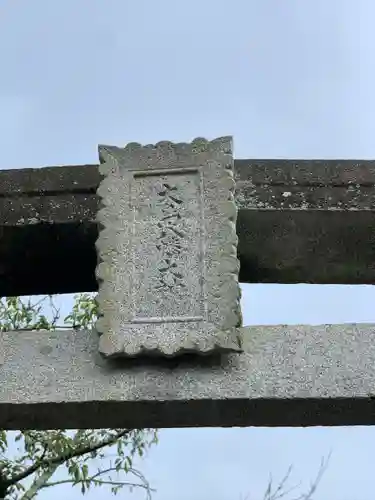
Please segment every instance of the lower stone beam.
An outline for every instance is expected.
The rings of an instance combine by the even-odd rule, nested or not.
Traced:
[[[344,324],[313,326],[257,326],[244,328],[245,352],[241,354],[230,354],[223,358],[187,358],[171,360],[105,360],[98,353],[98,338],[96,332],[67,330],[51,332],[19,331],[2,333],[0,347],[0,428],[10,430],[24,429],[125,427],[134,428],[156,427],[265,426],[370,425],[375,424],[375,324]]]

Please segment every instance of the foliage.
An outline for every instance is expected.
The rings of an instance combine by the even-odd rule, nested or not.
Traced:
[[[155,430],[102,429],[70,431],[66,430],[24,431],[17,433],[14,440],[18,447],[16,456],[9,458],[9,445],[11,434],[0,430],[0,499],[15,500],[30,500],[35,498],[41,490],[68,483],[79,488],[84,495],[90,488],[103,486],[109,488],[113,494],[117,494],[122,488],[127,487],[131,490],[136,487],[144,489],[146,498],[150,498],[152,491],[143,475],[133,465],[135,458],[143,456],[149,446],[157,442],[157,435]],[[78,294],[71,312],[64,320],[64,325],[57,325],[61,313],[55,305],[52,295],[45,297],[35,302],[17,297],[4,298],[0,300],[0,331],[23,330],[53,330],[58,328],[91,329],[97,317],[97,304],[92,294]],[[68,479],[52,481],[57,470],[66,467]],[[53,317],[49,320],[44,312],[46,299]],[[104,461],[108,461],[108,466],[103,467]],[[127,480],[131,475],[134,481]]]

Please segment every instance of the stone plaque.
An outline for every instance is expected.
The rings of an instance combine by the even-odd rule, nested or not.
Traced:
[[[98,301],[100,313],[96,328],[100,335],[100,352],[107,357],[148,355],[173,356],[189,352],[201,354],[230,351],[241,351],[240,326],[241,326],[240,291],[238,280],[239,264],[237,257],[236,208],[234,201],[232,138],[225,137],[211,141],[196,139],[190,144],[175,144],[167,142],[144,146],[132,142],[124,148],[99,145],[100,171],[104,177],[97,191],[103,204],[97,215],[100,229],[97,245],[98,259],[97,276],[99,283]]]

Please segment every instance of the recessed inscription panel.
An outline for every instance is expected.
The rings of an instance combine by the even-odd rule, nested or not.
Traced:
[[[131,206],[133,211],[132,250],[133,271],[132,286],[133,322],[183,321],[203,320],[204,312],[203,277],[203,235],[201,177],[197,169],[186,173],[176,171],[172,173],[148,172],[144,174],[135,174],[132,182],[131,195]]]

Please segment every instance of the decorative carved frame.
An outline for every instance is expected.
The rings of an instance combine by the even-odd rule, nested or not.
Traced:
[[[232,140],[229,136],[209,141],[198,137],[190,143],[159,142],[155,145],[128,144],[125,148],[99,145],[100,172],[104,177],[97,191],[103,204],[98,213],[98,221],[101,226],[97,242],[98,264],[96,272],[99,283],[98,301],[100,313],[96,328],[100,336],[100,352],[107,357],[151,355],[170,357],[189,352],[203,355],[219,352],[241,352],[240,330],[242,319],[240,308],[239,267],[236,228],[237,209],[234,200]],[[176,269],[179,265],[184,272],[165,277],[172,260]],[[171,314],[153,314],[154,311],[169,309],[173,310]],[[155,259],[161,259],[165,265],[157,267]],[[181,193],[174,196],[180,186]]]

